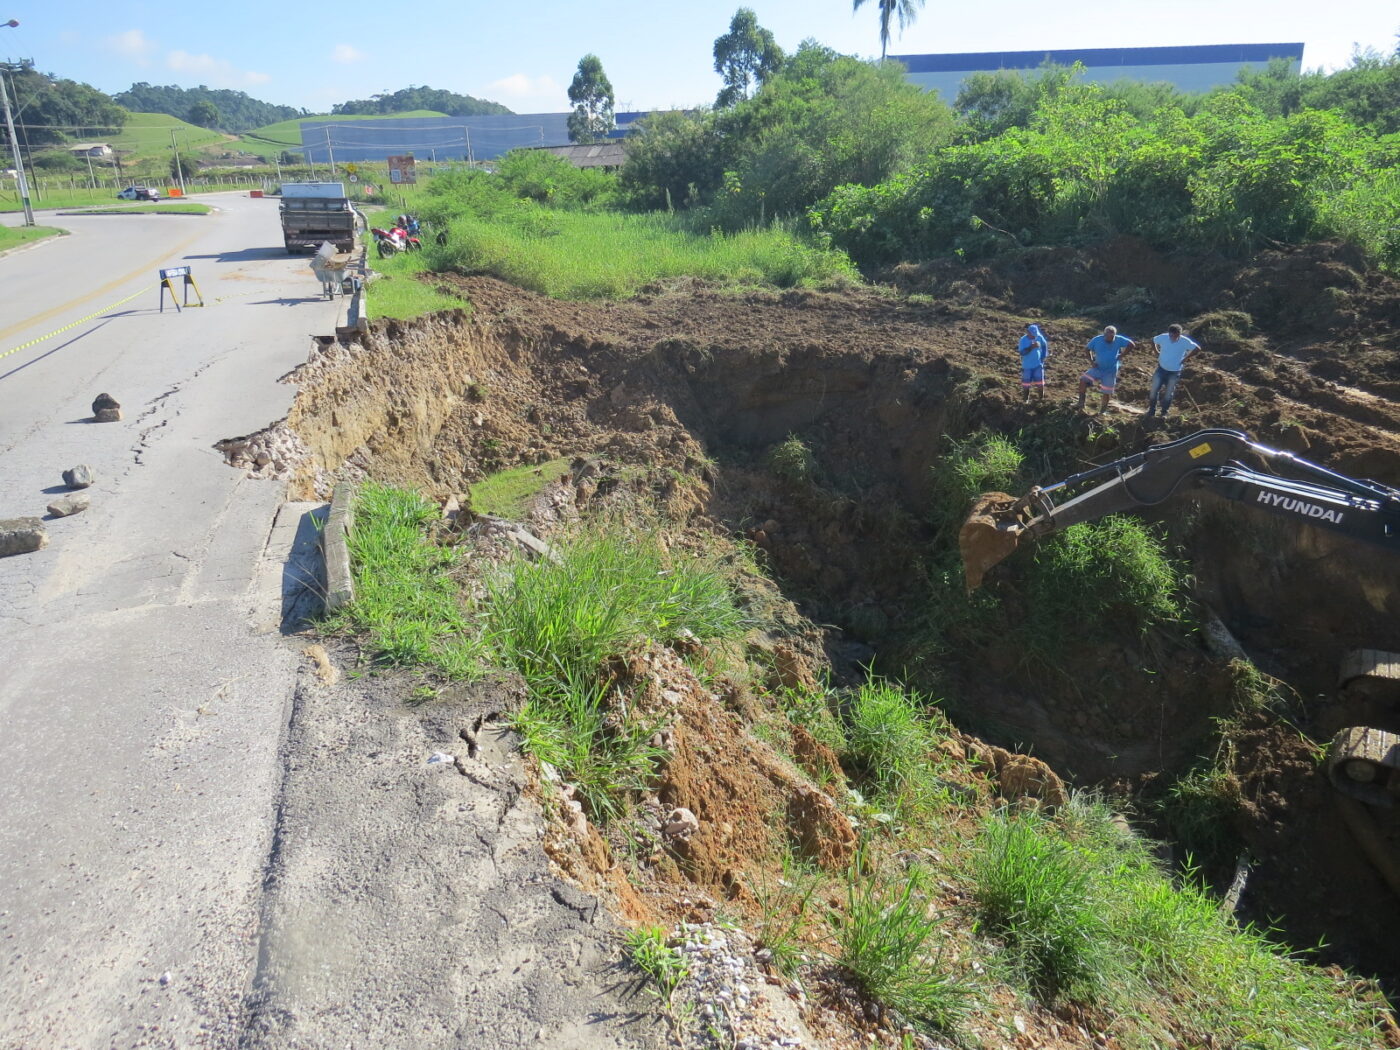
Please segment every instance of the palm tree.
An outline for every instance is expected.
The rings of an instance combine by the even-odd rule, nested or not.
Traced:
[[[900,32],[914,21],[918,10],[923,6],[924,0],[877,0],[880,12],[880,36],[882,48],[881,61],[885,60],[890,34],[891,15],[897,16]],[[853,10],[857,11],[862,7],[866,0],[853,0]]]

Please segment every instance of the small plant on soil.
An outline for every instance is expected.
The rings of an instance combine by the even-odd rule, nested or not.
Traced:
[[[926,1028],[947,1030],[971,1008],[971,989],[949,964],[946,935],[940,920],[931,913],[930,878],[924,870],[914,866],[892,878],[867,870],[868,854],[861,850],[849,869],[845,913],[836,920],[839,959],[865,994]]]
[[[680,986],[690,974],[690,964],[683,951],[670,945],[666,931],[660,927],[644,927],[625,932],[624,937],[628,958],[647,978],[649,988],[661,1001],[668,1016],[675,1022],[675,997]]]
[[[816,469],[815,457],[806,443],[796,435],[790,434],[784,441],[774,446],[767,455],[767,465],[772,474],[779,479],[793,485],[808,485],[814,480]]]
[[[774,878],[769,872],[761,873],[753,882],[753,891],[761,911],[757,940],[761,948],[769,953],[773,966],[785,976],[794,977],[808,958],[802,938],[811,921],[810,909],[813,896],[821,889],[824,876],[787,851],[783,856],[781,876]]]

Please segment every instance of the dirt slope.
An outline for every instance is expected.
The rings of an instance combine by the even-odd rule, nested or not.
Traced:
[[[447,495],[500,468],[568,456],[597,457],[578,498],[629,485],[681,519],[693,516],[752,540],[805,614],[844,629],[825,632],[817,659],[847,660],[888,643],[923,599],[918,566],[928,535],[929,468],[952,438],[977,428],[1058,433],[1086,466],[1204,426],[1232,426],[1350,473],[1400,485],[1400,343],[1400,284],[1369,272],[1335,245],[1265,254],[1247,264],[1166,258],[1126,241],[1092,254],[1038,251],[981,268],[906,267],[891,276],[913,299],[867,291],[734,294],[695,284],[658,288],[625,304],[554,302],[485,277],[436,277],[473,303],[475,312],[379,326],[358,345],[332,345],[289,379],[301,389],[290,419],[266,433],[225,443],[231,461],[252,468],[260,450],[272,458],[258,473],[294,477],[303,490],[325,491],[336,476],[368,474]],[[1329,819],[1329,796],[1298,730],[1321,739],[1352,715],[1385,723],[1391,711],[1333,701],[1335,667],[1348,647],[1400,648],[1400,562],[1248,512],[1189,501],[1161,513],[1195,570],[1198,597],[1223,620],[1258,664],[1296,689],[1291,728],[1259,727],[1245,761],[1248,806],[1239,831],[1260,860],[1246,900],[1262,920],[1279,917],[1296,944],[1330,940],[1335,957],[1390,976],[1400,975],[1400,909]],[[1187,764],[1210,741],[1229,686],[1196,638],[1077,651],[1041,682],[1027,682],[1012,653],[990,648],[942,671],[998,743],[1021,744],[1084,781],[1130,788]],[[1143,349],[1128,358],[1114,410],[1104,422],[1079,420],[1068,406],[1084,341],[1110,322],[1144,343],[1175,320],[1205,344],[1178,392],[1179,418],[1149,431],[1136,420],[1153,362]],[[1053,340],[1049,405],[1020,406],[1013,343],[1026,320],[1040,320]],[[799,485],[774,473],[771,449],[795,432],[815,451],[816,482]]]

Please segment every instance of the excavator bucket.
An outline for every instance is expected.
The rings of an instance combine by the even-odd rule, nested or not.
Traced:
[[[1015,551],[1022,527],[1016,513],[1019,502],[1016,498],[1000,492],[988,492],[978,498],[959,532],[958,541],[964,565],[967,590],[970,594],[982,585],[984,574]]]

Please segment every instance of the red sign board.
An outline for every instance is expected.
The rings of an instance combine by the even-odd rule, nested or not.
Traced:
[[[387,160],[390,180],[394,184],[416,184],[415,158],[411,155],[388,156]]]

